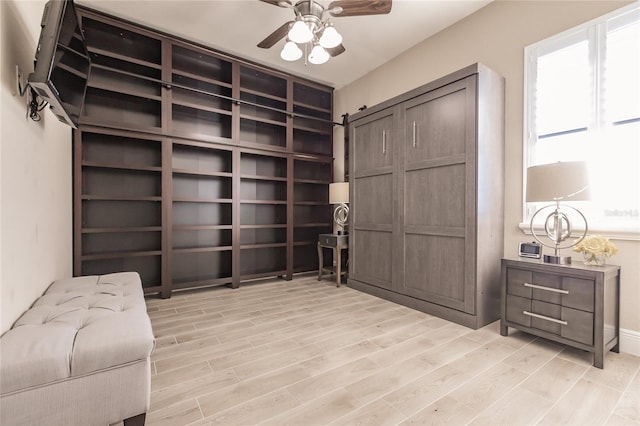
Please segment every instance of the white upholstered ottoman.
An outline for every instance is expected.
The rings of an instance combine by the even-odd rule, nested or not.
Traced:
[[[124,421],[126,425],[144,423],[150,400],[150,356],[155,342],[145,303],[139,275],[133,271],[99,276],[80,277],[56,281],[47,290],[0,339],[0,422],[3,426],[32,425],[42,426],[107,425]]]

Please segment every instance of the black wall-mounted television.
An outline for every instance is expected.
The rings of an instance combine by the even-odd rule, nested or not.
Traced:
[[[34,71],[28,78],[28,84],[38,96],[48,102],[52,111],[60,121],[76,128],[78,127],[86,90],[91,63],[83,33],[80,27],[77,13],[72,0],[51,0],[46,3],[41,22],[41,32],[36,52]]]

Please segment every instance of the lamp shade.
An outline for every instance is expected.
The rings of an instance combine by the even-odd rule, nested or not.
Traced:
[[[330,57],[329,53],[320,45],[316,44],[313,48],[309,55],[308,59],[310,63],[315,64],[322,64],[328,61]]]
[[[302,50],[292,41],[287,41],[281,52],[281,59],[288,61],[293,61],[297,60],[301,58],[303,54]]]
[[[296,20],[291,28],[288,33],[288,38],[292,41],[296,43],[307,43],[313,39],[313,32],[309,28],[305,22],[301,20]]]
[[[339,183],[329,183],[329,203],[332,204],[349,203],[349,182],[343,182]]]
[[[327,26],[324,30],[319,40],[320,45],[325,48],[333,48],[338,46],[342,41],[342,37],[333,26]]]
[[[579,161],[577,162],[559,162],[529,167],[527,171],[526,202],[560,201],[585,201],[590,199],[589,182],[587,166],[586,162]]]

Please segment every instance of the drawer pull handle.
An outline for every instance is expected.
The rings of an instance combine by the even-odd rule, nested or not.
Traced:
[[[528,283],[524,283],[524,286],[536,289],[553,292],[563,294],[569,294],[569,291],[560,289],[552,288]]]
[[[567,321],[560,320],[542,315],[533,313],[527,311],[523,311],[523,314],[529,316],[533,317],[552,322],[557,323],[563,325],[568,325]]]

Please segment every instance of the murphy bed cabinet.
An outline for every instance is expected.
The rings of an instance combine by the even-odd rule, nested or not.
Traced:
[[[500,263],[503,251],[503,219],[504,79],[483,65],[475,64],[378,105],[352,115],[349,120],[351,204],[349,286],[476,329],[500,318]]]
[[[328,203],[328,184],[332,181],[333,157],[332,88],[280,72],[80,6],[78,10],[92,60],[92,65],[80,127],[74,131],[74,275],[101,274],[126,270],[140,272],[145,292],[170,297],[172,290],[227,284],[237,288],[242,281],[265,277],[292,277],[292,273],[318,270],[316,247],[318,235],[332,231],[331,207]]]

